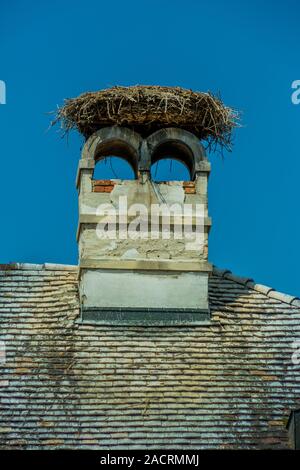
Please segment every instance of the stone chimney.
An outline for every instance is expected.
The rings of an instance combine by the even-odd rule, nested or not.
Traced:
[[[176,127],[164,127],[145,137],[128,127],[116,125],[99,129],[88,138],[83,148],[77,176],[77,185],[79,196],[79,221],[77,237],[79,248],[79,285],[82,320],[107,324],[188,324],[198,324],[209,319],[208,290],[208,278],[212,268],[208,261],[208,234],[211,223],[207,210],[207,184],[210,166],[199,138],[189,131]],[[94,165],[100,160],[111,155],[122,157],[131,165],[135,175],[135,180],[93,180]],[[185,164],[190,174],[190,181],[153,182],[150,169],[153,163],[171,156]]]

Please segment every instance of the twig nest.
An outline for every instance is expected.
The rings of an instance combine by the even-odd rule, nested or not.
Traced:
[[[238,112],[224,105],[220,98],[210,93],[196,92],[176,87],[146,86],[139,86],[125,87],[117,86],[108,89],[85,93],[76,98],[66,99],[63,106],[59,108],[53,124],[60,120],[62,129],[66,132],[72,129],[77,129],[86,139],[100,128],[115,125],[125,126],[133,129],[144,136],[164,127],[178,127],[194,133],[200,139],[205,140],[210,148],[218,146],[230,149],[232,140],[232,132],[238,121]]]

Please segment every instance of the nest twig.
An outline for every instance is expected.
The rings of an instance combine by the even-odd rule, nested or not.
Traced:
[[[122,87],[118,86],[104,90],[85,93],[76,98],[66,99],[63,105],[58,110],[52,125],[60,121],[62,128],[66,133],[72,129],[77,129],[86,139],[100,128],[115,125],[128,126],[145,136],[164,127],[180,127],[193,133],[201,139],[206,141],[209,149],[213,150],[217,147],[231,149],[232,141],[232,131],[238,124],[239,117],[238,112],[224,105],[220,98],[210,93],[195,92],[177,87],[143,86]]]

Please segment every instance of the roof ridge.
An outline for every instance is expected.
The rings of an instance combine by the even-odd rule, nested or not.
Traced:
[[[297,296],[288,295],[278,291],[271,287],[261,284],[257,284],[252,278],[244,277],[240,277],[233,274],[230,270],[226,269],[220,269],[213,265],[213,273],[218,276],[232,281],[242,285],[265,295],[268,297],[272,298],[296,307],[300,307],[300,298]]]
[[[236,276],[229,269],[220,269],[213,265],[213,273],[218,276],[232,281],[245,286],[246,287],[272,298],[295,307],[300,307],[300,298],[297,296],[288,295],[278,291],[271,287],[261,284],[257,284],[252,278]],[[67,271],[78,271],[78,265],[74,265],[50,263],[37,264],[31,263],[10,263],[6,264],[0,264],[0,271],[7,271],[15,269],[24,270],[49,270],[56,271],[54,270]]]
[[[7,271],[15,269],[18,270],[50,270],[71,271],[77,271],[79,266],[75,265],[62,264],[50,263],[37,264],[31,263],[15,263],[11,262],[11,263],[4,264],[0,264],[0,271]]]

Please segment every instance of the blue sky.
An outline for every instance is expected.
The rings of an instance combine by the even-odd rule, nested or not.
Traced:
[[[291,82],[300,78],[299,61],[300,30],[299,25],[300,4],[296,1],[226,1],[166,0],[105,2],[89,0],[2,1],[0,19],[0,79],[5,81],[7,89],[7,104],[0,105],[1,207],[0,262],[49,262],[75,264],[77,260],[76,230],[77,222],[77,196],[74,183],[81,143],[80,137],[72,133],[68,140],[62,140],[56,129],[47,130],[50,120],[49,113],[67,97],[73,97],[83,92],[118,85],[153,84],[185,87],[203,91],[220,92],[225,103],[241,110],[244,127],[236,131],[233,152],[225,154],[223,160],[219,155],[209,154],[212,168],[209,184],[209,209],[213,222],[209,243],[210,261],[219,267],[231,269],[234,273],[247,276],[285,292],[300,295],[299,276],[300,257],[299,242],[300,107],[291,103]]]

